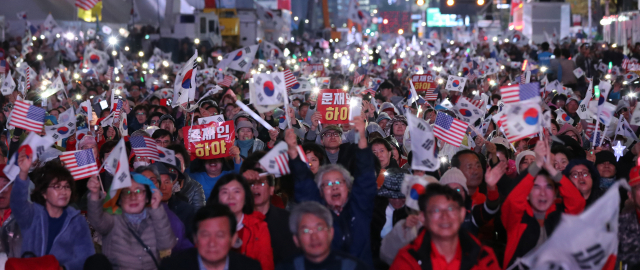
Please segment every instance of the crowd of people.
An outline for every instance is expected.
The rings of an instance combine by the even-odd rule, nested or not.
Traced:
[[[134,46],[124,39],[118,50],[106,42],[106,35],[60,41],[52,35],[40,39],[36,34],[25,51],[23,36],[12,37],[2,44],[6,68],[18,85],[0,98],[3,109],[0,122],[6,128],[0,136],[0,189],[0,249],[8,266],[15,259],[53,255],[63,269],[287,269],[507,269],[551,238],[563,215],[580,215],[603,196],[618,179],[629,182],[630,190],[620,189],[618,236],[617,256],[605,258],[607,269],[640,269],[640,180],[638,128],[632,118],[636,107],[637,74],[630,81],[623,66],[640,60],[640,46],[622,45],[561,39],[536,46],[519,42],[445,41],[435,51],[404,37],[382,41],[372,37],[360,43],[328,43],[312,39],[275,45],[288,56],[277,56],[260,46],[249,72],[218,68],[232,48],[198,48],[198,71],[212,67],[235,80],[228,86],[199,72],[194,97],[184,104],[171,104],[172,95],[160,93],[166,89],[178,91],[177,70],[171,67],[188,61],[192,53],[184,54],[178,62],[152,66],[153,47],[146,53],[121,48]],[[501,87],[537,82],[543,110],[550,115],[549,126],[530,136],[512,140],[495,117],[505,108]],[[442,114],[457,120],[464,118],[453,108],[463,100],[480,102],[480,117],[470,122],[459,147],[436,135],[435,158],[441,164],[431,171],[416,166],[415,156],[425,157],[411,142],[420,137],[410,133],[414,117],[436,127]],[[300,92],[292,91],[285,105],[259,111],[251,96],[257,91],[252,85],[255,74],[291,70],[297,78],[313,77],[312,64],[321,64],[330,83]],[[197,154],[191,148],[190,130],[204,118],[218,115],[231,122],[235,137],[223,158]],[[361,113],[345,124],[324,124],[326,116],[319,111],[317,92],[322,89],[343,89],[362,99]],[[30,150],[24,141],[31,135],[46,136],[45,128],[69,121],[61,119],[70,108],[76,132],[44,149]],[[80,180],[61,158],[65,152],[91,149],[99,171]],[[18,101],[46,110],[42,132],[29,131],[11,124],[18,111]],[[112,191],[121,180],[107,164],[123,140],[131,184]],[[609,121],[579,115],[584,99],[597,101],[601,92],[605,103],[615,107]],[[175,153],[175,160],[168,161],[141,155],[132,144],[139,136]],[[87,66],[85,49],[108,51],[107,65],[119,70],[110,74]],[[260,162],[282,143],[288,173],[277,174]],[[412,75],[432,74],[434,90],[418,91],[419,99],[412,99]],[[464,76],[466,83],[460,91],[446,90],[447,76]],[[41,95],[55,78],[61,78],[64,88],[45,98]],[[495,59],[499,69],[486,76],[480,72],[488,59]],[[610,82],[610,91],[593,91],[601,82]],[[351,66],[342,64],[347,56],[356,61]],[[89,112],[77,112],[89,100]],[[116,81],[124,84],[121,91],[113,88]],[[193,50],[193,44],[185,42],[183,50]],[[25,62],[31,69],[22,77]],[[619,130],[625,120],[630,130]],[[547,91],[556,79],[559,86]],[[123,116],[114,122],[114,111]]]

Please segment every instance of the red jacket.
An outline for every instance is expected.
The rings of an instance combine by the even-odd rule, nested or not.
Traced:
[[[502,205],[502,210],[501,219],[507,232],[507,240],[503,266],[505,269],[509,266],[514,263],[516,258],[522,257],[535,247],[538,241],[540,234],[540,225],[534,215],[533,210],[527,199],[530,192],[534,185],[535,177],[529,172],[521,181],[509,194]],[[544,225],[548,236],[550,237],[553,231],[558,224],[562,213],[573,214],[573,215],[581,213],[584,209],[586,204],[584,199],[579,191],[567,177],[563,176],[559,183],[559,191],[564,203],[550,206],[545,215]],[[536,171],[536,176],[539,168],[529,169],[529,171]]]
[[[461,270],[499,270],[500,268],[498,261],[492,249],[481,244],[479,240],[466,231],[462,230],[459,234],[459,243],[462,253],[462,257],[460,267]],[[423,228],[417,238],[408,245],[402,248],[398,253],[389,270],[405,270],[412,269],[419,270],[434,269],[431,260],[431,243],[430,236]]]
[[[259,261],[263,270],[274,270],[273,254],[270,235],[268,230],[267,223],[264,221],[265,217],[262,213],[255,211],[251,214],[245,214],[242,223],[245,226],[238,232],[238,236],[242,241],[242,245],[238,251],[242,254],[248,257]]]

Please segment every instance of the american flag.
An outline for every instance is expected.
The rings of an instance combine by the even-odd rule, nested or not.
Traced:
[[[468,98],[466,99],[470,101],[469,102],[478,108],[484,110],[486,110],[486,108],[484,108],[484,102],[481,100],[469,100]]]
[[[131,147],[135,155],[139,157],[146,157],[150,158],[154,160],[159,160],[159,156],[156,142],[151,138],[143,136],[135,136],[130,138]]]
[[[2,59],[4,60],[0,60],[0,72],[1,74],[5,74],[7,69],[6,66],[7,65],[6,60]]]
[[[84,10],[90,10],[101,0],[76,0],[75,5],[75,6]]]
[[[454,146],[459,147],[465,135],[466,131],[468,127],[468,124],[447,114],[443,112],[438,112],[435,123],[434,128],[434,135],[441,140]]]
[[[123,101],[121,99],[117,99],[117,105],[112,107],[112,111],[114,114],[114,119],[119,119],[123,104]]]
[[[14,109],[11,116],[10,125],[30,131],[37,132],[42,132],[44,124],[45,113],[45,109],[34,106],[22,101],[16,101],[15,104]]]
[[[87,149],[78,151],[64,152],[61,156],[60,154],[60,159],[76,181],[98,174],[98,167],[92,149]]]
[[[297,84],[298,82],[292,72],[288,69],[287,69],[283,71],[284,75],[284,76],[286,88],[290,88]]]
[[[518,102],[530,99],[535,97],[539,95],[540,86],[538,81],[533,83],[523,84],[507,86],[500,89],[502,96],[502,100],[505,104]]]
[[[585,130],[587,137],[591,137],[591,135],[595,129],[596,125],[595,120],[590,120],[589,122],[588,120],[587,126]]]
[[[280,173],[280,175],[287,175],[291,173],[290,169],[288,165],[289,157],[287,153],[283,153],[275,157],[275,162],[277,166],[277,168]]]
[[[437,100],[439,92],[438,90],[434,89],[433,91],[425,94],[424,97],[427,101],[433,101]]]
[[[221,86],[230,87],[233,83],[233,77],[229,75],[225,75],[223,79],[219,84]]]
[[[354,74],[354,78],[353,85],[356,85],[362,81],[366,75],[364,74],[360,75],[357,70],[356,70]]]

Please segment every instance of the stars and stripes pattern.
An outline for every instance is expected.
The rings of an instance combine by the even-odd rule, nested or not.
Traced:
[[[283,71],[284,75],[284,76],[286,88],[290,88],[294,86],[298,82],[292,72],[288,69],[287,69]]]
[[[228,75],[226,75],[222,78],[224,79],[219,83],[220,86],[229,87],[233,84],[234,81],[232,76]]]
[[[439,92],[440,91],[438,91],[434,89],[433,91],[425,94],[424,97],[427,101],[433,101],[437,100]]]
[[[30,89],[31,85],[31,68],[29,67],[27,67],[25,71],[26,77],[26,89]]]
[[[44,124],[45,113],[45,109],[34,106],[22,101],[16,101],[14,108],[12,112],[11,119],[9,124],[15,127],[24,129],[28,131],[38,132],[42,132]]]
[[[114,105],[112,111],[114,114],[114,119],[119,119],[120,115],[123,105],[123,101],[121,99],[117,99],[117,102],[115,107]]]
[[[92,9],[100,0],[76,0],[75,5],[77,7],[87,11]]]
[[[139,157],[147,157],[154,160],[160,160],[159,156],[156,142],[151,138],[143,136],[135,136],[130,138],[131,147],[135,155]]]
[[[97,163],[94,157],[92,149],[87,149],[78,151],[64,152],[61,156],[60,154],[60,159],[76,181],[93,176],[98,174],[98,168]]]
[[[275,161],[278,169],[280,173],[280,175],[287,175],[291,173],[290,169],[288,165],[289,157],[287,153],[283,153],[275,157]]]
[[[586,127],[585,132],[587,136],[587,137],[591,137],[591,135],[595,129],[596,125],[596,124],[595,120],[589,120]]]
[[[435,123],[434,128],[434,133],[435,137],[456,147],[460,146],[467,130],[468,124],[447,114],[443,112],[438,112]]]
[[[523,101],[533,98],[539,95],[539,82],[533,82],[535,83],[522,84],[507,86],[500,89],[502,97],[502,101],[507,104],[512,103]]]

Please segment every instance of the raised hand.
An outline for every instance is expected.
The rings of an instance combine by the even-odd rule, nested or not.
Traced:
[[[288,147],[288,151],[290,159],[294,159],[298,156],[297,147],[297,137],[293,129],[286,129],[285,132],[285,142],[287,143]]]
[[[29,170],[33,162],[31,156],[26,154],[26,150],[22,149],[19,153],[17,162],[20,169],[19,176],[19,178],[23,180],[27,180],[28,176]]]
[[[90,192],[89,197],[91,200],[95,201],[99,200],[100,184],[97,175],[95,175],[91,177],[87,183],[87,187]]]
[[[485,175],[485,181],[488,187],[488,188],[492,189],[495,188],[498,182],[504,174],[506,172],[507,168],[508,167],[506,162],[500,162],[495,167],[491,168],[491,167],[487,168]]]
[[[153,209],[157,209],[159,206],[161,202],[162,197],[162,193],[159,189],[155,189],[153,193],[152,192],[151,203],[150,201],[152,210]]]

